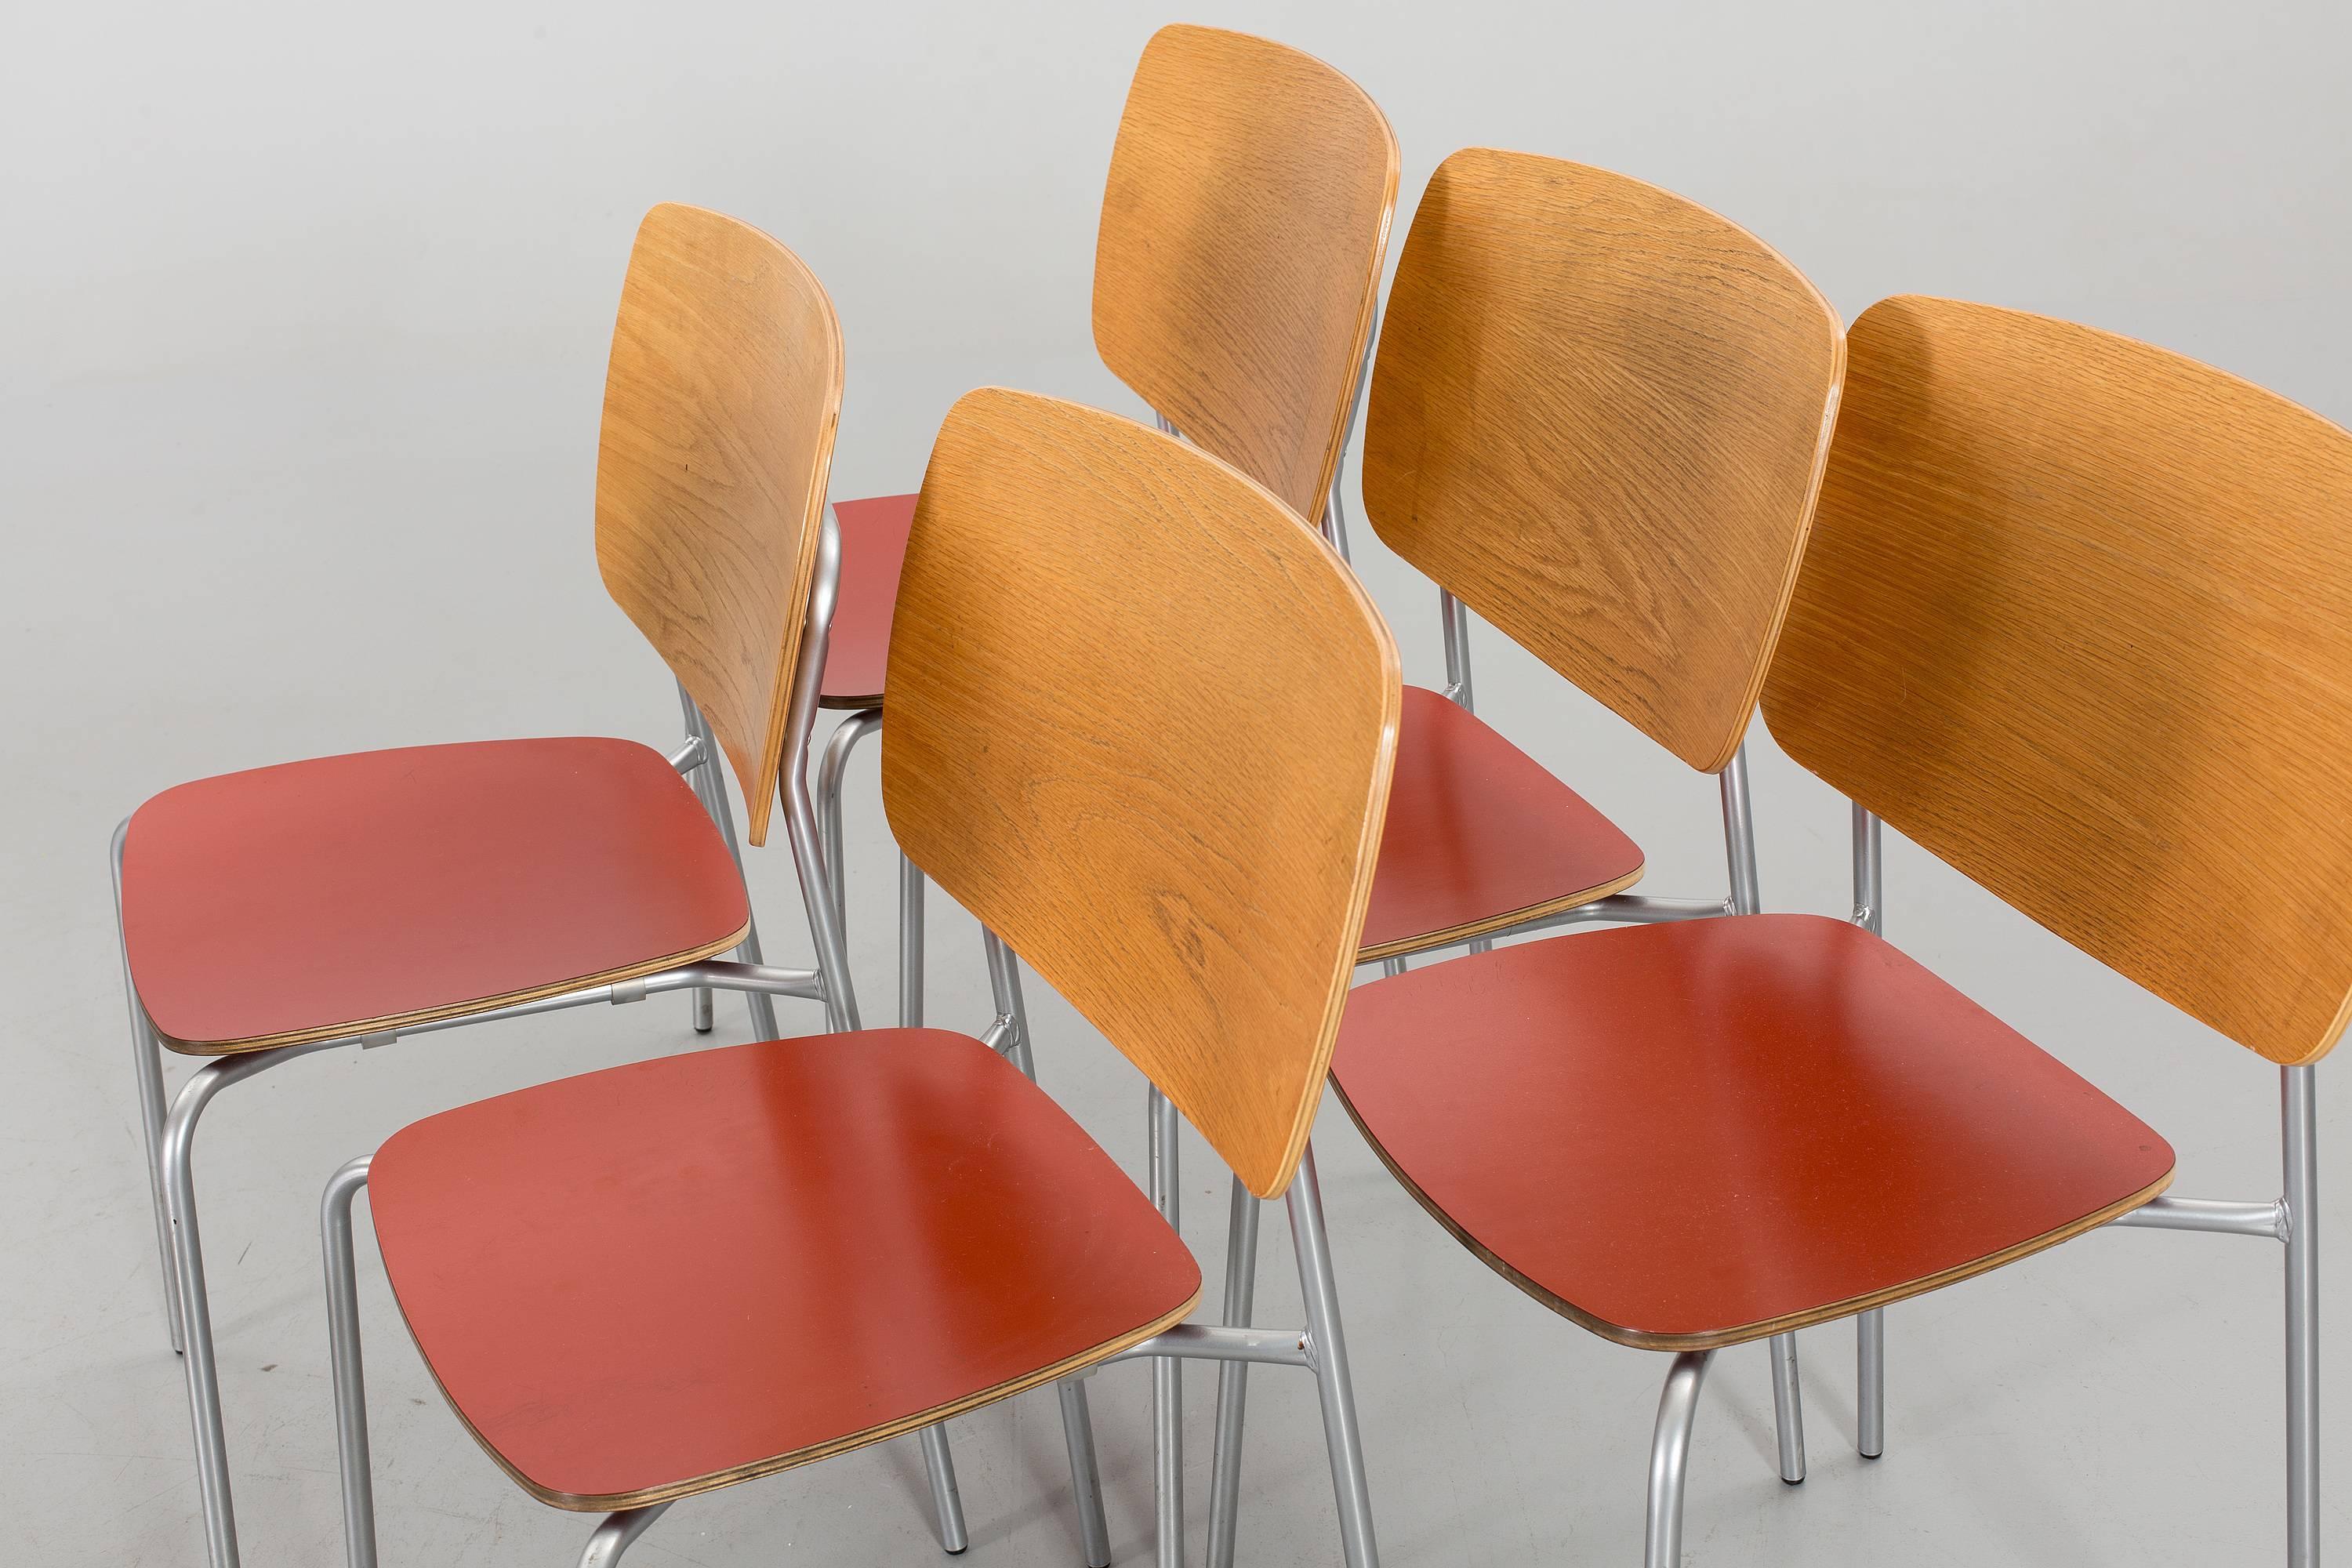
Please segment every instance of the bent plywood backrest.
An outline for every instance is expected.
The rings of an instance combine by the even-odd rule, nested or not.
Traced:
[[[1171,25],[1153,36],[1138,67],[1117,138],[1101,214],[1093,300],[1094,336],[1103,363],[1188,438],[1255,477],[1303,517],[1318,518],[1336,468],[1371,317],[1399,175],[1396,142],[1379,109],[1352,81],[1309,56],[1259,37],[1197,26]]]
[[[838,323],[826,292],[795,255],[762,232],[718,213],[667,204],[650,211],[638,231],[618,313],[606,383],[596,489],[596,552],[604,584],[701,708],[745,795],[750,841],[762,844],[773,802],[843,386],[843,349]]]
[[[1018,952],[1164,1090],[1255,1193],[1271,1196],[1286,1186],[1308,1134],[1352,971],[1392,768],[1401,695],[1396,651],[1376,610],[1339,559],[1267,490],[1224,463],[1121,417],[1031,395],[986,388],[961,400],[939,434],[915,515],[889,654],[882,773],[888,820],[907,855]]]
[[[1434,174],[1412,223],[1391,295],[1371,388],[1365,441],[1364,509],[1384,542],[1504,632],[1696,768],[1716,772],[1732,758],[1752,711],[1804,542],[1841,385],[1844,350],[1836,315],[1802,275],[1763,242],[1707,209],[1634,179],[1550,158],[1475,148],[1451,155]]]
[[[1875,305],[1854,324],[1848,392],[1811,546],[1764,701],[1772,733],[1796,760],[1976,881],[2110,967],[2262,1055],[2289,1065],[2316,1058],[2338,1037],[2352,989],[2352,435],[2283,398],[2179,354],[2077,325],[1979,304],[1901,297]]]

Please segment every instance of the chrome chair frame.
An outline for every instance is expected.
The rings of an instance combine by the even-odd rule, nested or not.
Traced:
[[[373,1156],[361,1156],[338,1168],[322,1194],[320,1221],[346,1556],[350,1568],[379,1568],[365,1398],[363,1348],[359,1318],[352,1204],[367,1182]],[[1088,1401],[1081,1372],[1055,1382],[1088,1568],[1108,1568],[1111,1555],[1094,1449]],[[993,931],[984,934],[996,1015],[981,1039],[1034,1082],[1034,1062],[1014,957]],[[944,1549],[952,1554],[969,1546],[942,1422],[920,1430],[935,1508],[942,1522]],[[579,1559],[582,1568],[608,1568],[673,1505],[664,1502],[612,1512],[594,1529]]]
[[[734,961],[705,960],[639,978],[404,1026],[215,1058],[194,1073],[165,1110],[162,1043],[139,999],[124,948],[122,964],[172,1340],[184,1363],[210,1568],[237,1568],[239,1552],[193,1176],[194,1136],[201,1116],[218,1092],[299,1058],[341,1047],[379,1047],[404,1037],[604,1003],[623,1005],[665,991],[693,990],[697,1029],[709,1028],[710,992],[719,988],[748,993],[753,1023],[765,1038],[777,1034],[772,998],[781,995],[823,1002],[832,1028],[856,1029],[858,1012],[806,782],[809,737],[839,576],[839,531],[828,510],[821,530],[808,616],[803,626],[780,794],[818,962],[816,970],[778,969],[761,963],[755,921]],[[680,689],[688,740],[670,760],[693,784],[741,872],[741,858],[708,721]],[[966,1537],[944,1431],[931,1427],[921,1434],[945,1550],[962,1551]],[[120,942],[121,860],[128,819],[114,833],[111,854]]]
[[[1231,1255],[1244,1237],[1254,1260],[1261,1205],[1235,1177],[1229,1251],[1225,1325],[1180,1324],[1108,1360],[1153,1359],[1155,1563],[1159,1568],[1179,1568],[1183,1562],[1181,1361],[1189,1358],[1220,1362],[1219,1442],[1214,1454],[1217,1481],[1229,1489],[1238,1484],[1238,1445],[1232,1446],[1234,1478],[1225,1479],[1228,1448],[1223,1440],[1228,1383],[1254,1362],[1303,1367],[1315,1373],[1332,1471],[1344,1563],[1350,1568],[1377,1568],[1378,1553],[1362,1448],[1312,1141],[1285,1195],[1307,1321],[1303,1329],[1286,1331],[1254,1328],[1246,1323],[1255,1269],[1236,1270]],[[1150,1095],[1150,1195],[1172,1228],[1179,1219],[1175,1150],[1180,1117],[1173,1104],[1155,1089]],[[1212,1552],[1221,1517],[1225,1520],[1227,1550],[1231,1546],[1230,1505],[1222,1516],[1215,1512],[1213,1490]]]
[[[2319,1558],[2316,1131],[2312,1065],[2281,1068],[2283,1195],[2269,1203],[2160,1196],[2108,1222],[2107,1227],[2140,1227],[2261,1237],[2284,1244],[2287,1548],[2288,1568],[2317,1568]],[[1648,1468],[1644,1568],[1680,1568],[1684,1495],[1689,1441],[1699,1390],[1713,1351],[1676,1352],[1661,1394]],[[1857,1313],[1857,1450],[1864,1458],[1879,1458],[1885,1441],[1885,1307]],[[1875,815],[1852,804],[1853,924],[1883,935],[1883,827]]]
[[[1517,936],[1587,923],[1647,923],[1757,913],[1760,908],[1751,798],[1744,742],[1718,776],[1729,889],[1721,900],[1677,899],[1619,893],[1497,931],[1463,944],[1466,952],[1486,952],[1496,937]],[[1220,1369],[1208,1528],[1210,1568],[1231,1568],[1234,1552],[1247,1367],[1236,1362]],[[1806,1479],[1801,1380],[1794,1332],[1769,1337],[1778,1468],[1782,1482],[1795,1486]],[[1224,1319],[1226,1325],[1245,1330],[1252,1310],[1259,1204],[1236,1179],[1231,1194]],[[1443,695],[1471,711],[1473,700],[1466,606],[1443,587],[1439,589],[1446,670]],[[1440,946],[1373,961],[1383,976],[1405,973],[1409,958],[1444,950]]]
[[[1310,1325],[1297,1337],[1250,1329],[1260,1204],[1235,1176],[1229,1242],[1225,1327],[1183,1324],[1110,1360],[1153,1359],[1155,1561],[1164,1568],[1182,1563],[1181,1360],[1220,1361],[1218,1434],[1210,1520],[1212,1568],[1231,1563],[1233,1497],[1239,1479],[1238,1430],[1248,1363],[1263,1360],[1306,1367],[1317,1373],[1341,1521],[1343,1554],[1350,1568],[1374,1568],[1378,1560],[1353,1397],[1337,1318],[1337,1294],[1310,1146],[1286,1197]],[[851,710],[836,726],[822,755],[815,795],[827,865],[844,863],[843,781],[855,747],[883,726],[884,709]],[[926,877],[903,852],[899,853],[899,1020],[902,1026],[918,1026],[923,1019]],[[1350,561],[1342,486],[1349,439],[1363,407],[1380,322],[1375,307],[1318,531],[1346,563]],[[1152,1197],[1171,1227],[1178,1227],[1177,1109],[1155,1088],[1148,1099]],[[1014,977],[1013,1004],[1018,1007],[1017,966],[994,934],[984,931],[992,984],[1002,968]],[[845,931],[845,877],[832,883],[835,924]],[[1066,1402],[1066,1430],[1076,1472],[1082,1426],[1072,1424]],[[1231,1257],[1245,1234],[1249,1266],[1237,1271]],[[1089,1568],[1102,1568],[1108,1558],[1095,1556],[1092,1522],[1087,1524]],[[1154,411],[1156,427],[1181,440],[1181,434],[1166,416]],[[1094,1368],[1064,1382],[1065,1399]],[[1024,1021],[1023,1070],[1035,1078],[1026,1058]],[[1235,1440],[1224,1439],[1229,1419]]]

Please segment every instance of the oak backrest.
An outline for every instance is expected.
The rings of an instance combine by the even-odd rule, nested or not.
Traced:
[[[1372,384],[1365,440],[1364,509],[1383,542],[1487,620],[1696,769],[1717,771],[1733,757],[1752,711],[1806,536],[1843,374],[1843,342],[1836,315],[1800,271],[1758,238],[1709,210],[1635,179],[1551,158],[1472,148],[1452,154],[1434,174],[1412,221],[1391,289]]]
[[[1382,113],[1352,81],[1309,55],[1248,35],[1180,24],[1157,32],[1140,59],[1118,133],[1102,209],[1093,295],[1094,338],[1104,363],[1189,439],[1254,476],[1304,518],[1319,518],[1336,468],[1371,318],[1398,183],[1398,146]]]
[[[1401,695],[1396,651],[1377,610],[1339,559],[1269,491],[1223,461],[1121,417],[1037,395],[985,388],[959,401],[937,437],[911,531],[890,648],[881,774],[888,820],[905,853],[1016,952],[1167,1093],[1253,1191],[1269,1197],[1286,1186],[1308,1136],[1352,970],[1393,765]]]
[[[797,256],[762,232],[719,213],[663,204],[643,220],[626,274],[606,379],[595,500],[596,554],[605,585],[702,710],[745,795],[750,841],[763,844],[773,803],[842,393],[844,355],[839,326],[826,292]]]
[[[2352,435],[2277,395],[2179,354],[2079,325],[1981,305],[1914,297],[1882,301],[1854,323],[1847,396],[1811,545],[1764,700],[1770,731],[1795,760],[2056,934],[2238,1042],[2282,1064],[2314,1060],[2338,1037],[2352,992]]]

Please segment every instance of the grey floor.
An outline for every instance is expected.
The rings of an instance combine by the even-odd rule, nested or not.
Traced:
[[[1085,306],[1103,170],[1131,62],[1167,5],[1049,0],[1022,7],[761,5],[322,7],[21,6],[0,49],[0,1510],[11,1563],[191,1566],[202,1559],[183,1383],[164,1338],[105,879],[107,834],[142,798],[182,779],[331,751],[509,734],[677,735],[668,679],[600,592],[589,542],[597,390],[629,226],[654,200],[693,200],[746,215],[803,251],[841,304],[851,366],[835,494],[911,489],[940,414],[968,386],[1001,381],[1141,412],[1092,359]],[[2198,353],[2343,418],[2347,206],[2343,6],[2153,6],[1901,7],[1844,0],[1588,7],[1473,0],[1442,7],[1204,0],[1180,14],[1284,37],[1353,73],[1392,116],[1405,156],[1398,238],[1430,167],[1462,144],[1516,146],[1616,167],[1706,200],[1782,247],[1850,318],[1885,294],[1923,289],[2070,315]],[[1851,1330],[1802,1334],[1811,1479],[1792,1489],[1775,1479],[1764,1351],[1728,1353],[1706,1388],[1696,1439],[1687,1548],[1696,1564],[2263,1564],[2283,1552],[2279,1248],[2241,1237],[2102,1233],[1890,1313],[1887,1456],[1854,1458]],[[1391,1564],[1635,1563],[1645,1447],[1664,1359],[1601,1343],[1524,1299],[1440,1234],[1328,1111],[1320,1152],[1381,1542]],[[698,1042],[673,998],[309,1058],[224,1098],[205,1120],[197,1162],[247,1564],[337,1562],[337,1506],[315,1226],[318,1189],[333,1167],[436,1107]],[[2279,1190],[2275,1072],[2132,989],[1900,843],[1889,843],[1888,933],[2168,1133],[2189,1194],[2267,1199]],[[447,1415],[406,1343],[362,1246],[383,1536],[388,1565],[566,1564],[585,1523],[520,1495]],[[801,1567],[935,1561],[919,1458],[898,1443],[678,1506],[631,1561]],[[1480,711],[1622,823],[1650,853],[1650,892],[1714,894],[1724,883],[1713,789],[1481,627]],[[1053,1400],[1031,1395],[953,1424],[975,1564],[1078,1563]],[[1338,1562],[1319,1420],[1303,1381],[1265,1369],[1254,1382],[1242,1560],[1257,1564]],[[1846,902],[1844,807],[1759,738],[1754,757],[1766,906],[1836,912]],[[1144,1090],[1137,1075],[1033,981],[1043,1081],[1139,1174]],[[1099,1373],[1094,1405],[1119,1562],[1149,1556],[1148,1373]],[[854,959],[870,1009],[889,1012],[892,875],[866,753],[850,799]],[[1358,527],[1358,559],[1419,681],[1439,679],[1433,594]],[[986,989],[971,922],[934,910],[933,1020],[982,1019]],[[2326,1534],[2350,1551],[2347,1358],[2329,1336]],[[1184,1225],[1218,1296],[1224,1190],[1202,1145],[1187,1143]],[[2352,1095],[2320,1069],[2325,1246],[2340,1229]],[[780,962],[806,955],[787,858],[756,852],[752,891]],[[1211,1374],[1187,1375],[1192,1543],[1204,1522]],[[1279,1216],[1265,1226],[1261,1321],[1297,1311]],[[740,1005],[722,1003],[720,1040],[745,1037]]]
[[[103,870],[106,833],[142,796],[180,778],[332,749],[499,733],[604,732],[673,741],[667,679],[596,589],[578,494],[537,495],[502,468],[422,474],[360,430],[296,470],[242,475],[229,418],[175,404],[172,434],[195,450],[217,441],[231,522],[158,532],[111,585],[87,542],[110,525],[63,476],[38,496],[62,526],[22,540],[19,566],[67,591],[16,603],[8,636],[22,658],[70,645],[87,662],[21,666],[16,732],[46,740],[5,759],[14,816],[0,958],[15,1021],[12,1083],[0,1100],[5,1271],[0,1274],[0,1501],[24,1562],[191,1563],[201,1555],[182,1381],[163,1337]],[[2105,1233],[1889,1313],[1889,1451],[1874,1464],[1853,1453],[1853,1333],[1841,1325],[1802,1334],[1811,1479],[1791,1489],[1774,1479],[1764,1351],[1728,1352],[1706,1387],[1696,1444],[1688,1543],[1694,1562],[2200,1563],[2273,1561],[2280,1543],[2279,1248],[2243,1238]],[[1392,1563],[1634,1562],[1645,1442],[1664,1359],[1603,1344],[1518,1295],[1442,1235],[1384,1175],[1343,1117],[1326,1108],[1318,1138],[1382,1544]],[[318,1187],[333,1166],[433,1108],[634,1057],[695,1047],[681,998],[311,1058],[223,1097],[202,1128],[199,1172],[247,1561],[258,1566],[334,1560],[338,1510],[314,1223]],[[2275,1073],[2117,981],[1900,843],[1890,846],[1889,932],[2163,1129],[2181,1151],[2182,1192],[2244,1198],[2277,1193]],[[382,1529],[389,1563],[567,1563],[584,1523],[521,1496],[474,1447],[432,1392],[363,1248]],[[646,1563],[923,1563],[933,1550],[918,1455],[903,1442],[681,1505],[637,1549]],[[1625,824],[1652,852],[1651,890],[1712,894],[1724,879],[1711,780],[1689,774],[1482,626],[1476,643],[1483,711]],[[1076,1563],[1054,1402],[1033,1394],[953,1424],[975,1563]],[[1311,1389],[1265,1368],[1254,1384],[1243,1541],[1249,1563],[1337,1561],[1328,1480]],[[1845,896],[1843,807],[1759,737],[1755,765],[1769,906],[1836,910]],[[1143,1089],[1137,1074],[1033,979],[1043,1081],[1139,1174]],[[1096,1417],[1119,1561],[1149,1555],[1148,1373],[1130,1365],[1097,1375]],[[850,805],[854,958],[876,1016],[890,1008],[892,876],[868,752],[856,769]],[[1437,679],[1433,595],[1359,530],[1362,568],[1397,626],[1411,679]],[[934,898],[933,1021],[981,1021],[986,990],[972,922]],[[1225,1188],[1204,1146],[1187,1137],[1183,1222],[1217,1295]],[[753,854],[754,893],[775,954],[806,953],[786,856]],[[1212,1373],[1188,1375],[1190,1526],[1201,1539]],[[1297,1316],[1285,1225],[1265,1226],[1261,1321]],[[579,432],[535,413],[514,417],[532,466],[579,454]],[[453,414],[397,397],[384,409],[430,443]],[[2345,1098],[2322,1068],[2323,1147],[2343,1147]],[[841,494],[888,487],[878,462],[845,476]],[[722,1000],[719,1039],[745,1037],[740,1005]],[[2337,1484],[2326,1529],[2350,1541]]]

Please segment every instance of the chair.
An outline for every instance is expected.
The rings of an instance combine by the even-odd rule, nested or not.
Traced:
[[[639,228],[615,328],[600,444],[595,532],[604,584],[677,678],[688,737],[674,757],[618,739],[558,738],[415,747],[280,764],[183,784],[150,799],[116,831],[112,856],[133,1046],[174,1343],[184,1351],[210,1561],[229,1568],[238,1555],[191,1165],[197,1121],[219,1091],[299,1057],[458,1026],[683,989],[721,988],[746,991],[757,1031],[775,1035],[772,995],[821,999],[835,1027],[856,1028],[857,1011],[819,858],[804,776],[811,704],[793,701],[821,668],[835,552],[822,509],[843,381],[840,331],[824,289],[794,256],[758,231],[711,212],[663,205]],[[751,843],[764,843],[779,792],[818,954],[814,971],[772,969],[761,959],[719,763],[723,755],[744,791]],[[160,1050],[208,1058],[165,1110]]]
[[[1139,62],[1113,149],[1098,237],[1093,301],[1093,334],[1103,363],[1158,413],[1162,426],[1251,474],[1303,517],[1318,519],[1345,555],[1345,521],[1336,486],[1373,319],[1400,165],[1395,139],[1380,110],[1352,81],[1316,58],[1265,38],[1176,24],[1155,32]],[[916,499],[912,494],[836,502],[844,545],[842,598],[824,679],[824,706],[846,710],[823,754],[815,794],[828,855],[842,861],[842,783],[855,747],[880,726],[895,587]],[[901,1025],[922,1022],[922,882],[901,858]],[[836,921],[845,919],[845,886],[835,883]]]
[[[1305,53],[1246,34],[1175,24],[1155,32],[1138,64],[1112,153],[1098,234],[1092,313],[1094,339],[1103,363],[1156,412],[1161,428],[1235,465],[1320,529],[1345,560],[1349,547],[1338,479],[1362,384],[1400,169],[1396,140],[1378,107],[1348,78]],[[842,787],[856,746],[883,725],[886,670],[898,574],[917,498],[906,495],[841,501],[835,508],[844,540],[843,589],[824,679],[824,706],[847,710],[824,750],[814,793],[828,863],[845,864]],[[900,855],[899,1024],[924,1022],[924,881],[915,863]],[[1160,1463],[1181,1473],[1181,1370],[1173,1360],[1161,1364]],[[1182,1559],[1181,1514],[1163,1513],[1157,1547],[1163,1562]],[[1212,1497],[1212,1529],[1227,1515],[1234,1478],[1221,1475]],[[1174,1159],[1173,1110],[1155,1100],[1155,1131]],[[1372,930],[1394,926],[1388,896],[1375,893]],[[847,923],[845,875],[833,884],[835,924]],[[1255,1258],[1256,1209],[1251,1205],[1245,1239]],[[1171,1170],[1165,1192],[1174,1223],[1177,1185]],[[1239,1385],[1240,1365],[1221,1374]]]
[[[444,1393],[483,1447],[530,1493],[560,1508],[607,1511],[582,1561],[608,1565],[675,1500],[849,1450],[1105,1363],[1135,1356],[1245,1357],[1310,1368],[1318,1383],[1349,1563],[1375,1557],[1330,1258],[1307,1141],[1352,968],[1397,737],[1395,649],[1355,580],[1277,499],[1227,465],[1118,416],[1024,394],[982,389],[952,409],[935,445],[904,563],[882,780],[891,827],[914,861],[1055,985],[1185,1113],[1256,1194],[1287,1194],[1308,1323],[1283,1333],[1186,1325],[1202,1278],[1178,1234],[1078,1126],[982,1039],[936,1029],[867,1030],[848,1051],[820,1037],[677,1056],[541,1086],[425,1119],[336,1174],[322,1213],[350,1562],[375,1562],[350,1205],[363,1186],[402,1317]]]
[[[1855,322],[1846,399],[1811,542],[1763,700],[1784,749],[1853,801],[1853,920],[1779,914],[1531,944],[1369,986],[1353,999],[1334,1075],[1359,1123],[1433,1217],[1525,1290],[1610,1340],[1674,1353],[1653,1440],[1646,1562],[1678,1563],[1684,1471],[1698,1387],[1716,1348],[1808,1324],[1857,1318],[1860,1451],[1884,1447],[1884,1308],[2109,1224],[2263,1236],[2285,1244],[2288,1563],[2318,1562],[2313,1066],[2341,1033],[2352,988],[2352,824],[2342,781],[2352,760],[2351,590],[2352,436],[2284,400],[2180,356],[2084,327],[1976,304],[1899,297]],[[2173,1150],[2133,1115],[1880,938],[1883,822],[2103,963],[2283,1068],[2284,1196],[2268,1204],[2169,1198]],[[1444,1079],[1415,1067],[1415,1026],[1442,1017],[1453,1034]]]
[[[1753,237],[1690,202],[1624,176],[1547,158],[1473,148],[1448,157],[1433,176],[1405,239],[1374,370],[1365,445],[1364,510],[1383,542],[1439,584],[1448,686],[1404,690],[1400,757],[1361,959],[1401,975],[1410,954],[1578,923],[1677,921],[1755,911],[1759,897],[1742,740],[1804,539],[1843,368],[1837,320],[1802,275]],[[1473,714],[1466,605],[1695,768],[1719,773],[1730,896],[1702,900],[1627,894],[1644,867],[1641,850],[1605,816]],[[1213,1568],[1231,1564],[1244,1389],[1236,1367],[1222,1381],[1210,1521]],[[1794,1337],[1772,1342],[1780,1475],[1793,1484],[1805,1474]],[[1227,1321],[1247,1321],[1255,1206],[1235,1193]]]

